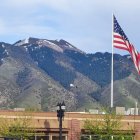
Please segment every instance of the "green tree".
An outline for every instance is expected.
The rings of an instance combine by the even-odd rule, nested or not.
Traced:
[[[97,119],[86,120],[84,123],[84,129],[87,130],[87,134],[92,135],[93,139],[100,140],[124,140],[124,136],[125,138],[125,140],[131,140],[132,132],[131,130],[128,131],[124,133],[125,132],[118,131],[121,130],[121,125],[122,127],[121,123],[122,115],[117,115],[113,112],[107,113],[106,111],[106,114],[102,115],[101,118]]]
[[[30,137],[34,136],[34,130],[32,125],[31,124],[32,119],[31,114],[30,116],[28,112],[28,116],[25,112],[22,114],[15,114],[14,117],[15,115],[14,119],[9,119],[5,117],[1,117],[0,120],[0,136],[9,138],[22,139],[28,139]]]

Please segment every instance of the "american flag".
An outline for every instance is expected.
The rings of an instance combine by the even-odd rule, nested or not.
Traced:
[[[140,54],[138,52],[131,43],[130,43],[128,38],[122,29],[115,17],[114,15],[114,24],[113,39],[113,46],[116,48],[125,50],[129,52],[131,56],[137,71],[138,71],[139,75],[140,73]]]

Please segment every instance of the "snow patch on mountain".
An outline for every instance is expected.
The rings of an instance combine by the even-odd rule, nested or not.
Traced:
[[[14,44],[16,46],[21,46],[29,43],[29,38],[25,38],[27,39],[21,40],[19,41]]]
[[[67,43],[65,44],[70,48],[75,48],[73,46]]]
[[[5,46],[6,45],[2,44],[2,47],[5,48]]]
[[[45,39],[46,40],[43,39],[38,40],[37,42],[40,47],[45,46],[55,50],[55,51],[62,52],[63,52],[63,49],[57,45]]]

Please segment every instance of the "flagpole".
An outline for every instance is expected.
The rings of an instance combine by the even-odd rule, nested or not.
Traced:
[[[113,72],[114,74],[113,67],[113,53],[114,55],[113,47],[114,49],[113,42],[113,37],[114,23],[114,15],[112,13],[112,53],[111,66],[111,108],[113,108]]]

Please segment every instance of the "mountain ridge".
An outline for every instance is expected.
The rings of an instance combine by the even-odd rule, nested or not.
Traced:
[[[67,111],[84,111],[85,109],[96,108],[100,108],[103,106],[110,106],[109,94],[110,92],[111,70],[111,54],[107,52],[103,53],[97,52],[94,54],[89,54],[82,51],[63,39],[59,40],[51,40],[34,38],[29,38],[17,41],[13,44],[9,44],[2,42],[0,44],[0,63],[1,61],[0,70],[0,95],[0,108],[12,108],[16,107],[35,108],[42,110],[50,111],[55,110],[56,103],[64,100],[67,105]],[[134,67],[134,65],[129,55],[124,55],[114,54],[114,106],[122,105],[126,107],[134,107],[135,101],[139,100],[139,93],[140,79]],[[124,98],[119,98],[122,96]]]

